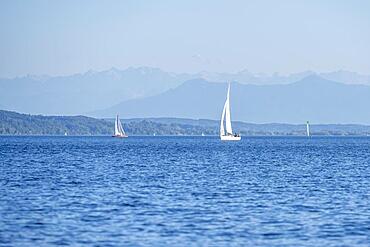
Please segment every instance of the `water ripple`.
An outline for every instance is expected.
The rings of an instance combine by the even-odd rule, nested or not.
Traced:
[[[119,246],[123,245],[146,246],[187,246],[191,245],[232,246],[370,246],[370,138],[294,138],[290,137],[246,138],[237,143],[221,143],[217,138],[205,137],[131,137],[124,140],[102,137],[0,137],[0,246]]]

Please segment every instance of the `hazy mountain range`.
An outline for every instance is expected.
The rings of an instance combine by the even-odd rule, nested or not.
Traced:
[[[196,74],[195,78],[201,78],[210,81],[218,82],[235,81],[245,84],[256,84],[260,85],[273,84],[286,84],[295,82],[300,80],[308,76],[313,75],[317,75],[325,79],[339,82],[347,84],[365,84],[370,85],[370,75],[363,75],[353,72],[341,70],[332,72],[319,73],[312,71],[305,71],[297,73],[293,73],[288,75],[284,75],[277,73],[270,74],[262,73],[252,73],[247,70],[243,70],[236,73],[217,73],[201,72]]]
[[[231,90],[232,119],[237,120],[258,123],[269,123],[273,122],[284,123],[302,123],[309,120],[315,123],[370,123],[369,107],[370,103],[370,86],[362,85],[348,85],[331,81],[312,75],[294,83],[281,85],[259,85],[232,83]],[[154,96],[126,101],[105,110],[95,112],[90,115],[101,117],[107,117],[119,113],[125,117],[151,117],[155,116],[166,117],[198,118],[219,119],[225,98],[227,85],[223,83],[213,83],[200,79],[188,81],[176,88]]]
[[[370,76],[344,71],[318,74],[310,71],[283,76],[276,73],[272,75],[258,74],[251,73],[245,70],[235,73],[211,73],[203,72],[194,74],[184,73],[169,73],[156,68],[142,67],[120,70],[113,68],[102,72],[91,71],[81,74],[54,77],[46,76],[28,76],[9,79],[0,79],[0,109],[36,114],[72,115],[83,114],[99,117],[111,117],[117,113],[124,117],[178,117],[219,119],[226,90],[226,81],[238,81],[232,85],[232,109],[233,119],[257,123],[274,122],[299,123],[308,120],[318,123],[370,123],[370,115],[367,108],[370,104]]]
[[[0,105],[3,109],[36,114],[54,114],[58,115],[63,114],[67,115],[84,113],[108,107],[128,99],[144,97],[157,94],[175,86],[177,86],[189,78],[185,75],[177,75],[164,72],[159,69],[144,67],[142,68],[129,68],[125,70],[120,70],[113,68],[109,70],[100,72],[90,71],[83,74],[78,74],[67,76],[59,76],[55,77],[43,76],[28,76],[9,79],[0,79]]]

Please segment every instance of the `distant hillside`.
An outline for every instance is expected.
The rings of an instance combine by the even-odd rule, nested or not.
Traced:
[[[370,103],[370,86],[360,85],[347,85],[327,80],[315,75],[311,75],[295,83],[280,85],[248,85],[237,83],[232,83],[231,96],[232,119],[246,122],[265,123],[272,122],[303,123],[308,120],[315,123],[359,123],[370,124],[370,116],[368,107]],[[213,83],[199,79],[185,82],[180,86],[155,96],[125,101],[113,107],[92,113],[92,116],[103,117],[113,116],[117,113],[127,118],[144,117],[165,117],[219,119],[226,94],[227,85],[223,83]]]
[[[281,135],[298,136],[306,135],[306,124],[289,124],[277,123],[257,124],[234,121],[232,124],[235,131],[245,136],[277,136]],[[199,135],[202,133],[209,135],[219,135],[219,130],[220,120],[199,119],[169,118],[134,118],[132,119],[123,119],[127,126],[131,126],[144,121],[162,125],[179,126],[184,129],[191,127],[195,132],[192,134]],[[364,136],[370,135],[370,126],[365,125],[347,124],[313,124],[311,127],[311,134],[321,136]],[[178,134],[184,134],[183,132]]]
[[[0,135],[63,135],[66,133],[70,135],[101,135],[112,133],[112,125],[109,121],[101,120],[83,116],[47,116],[35,115],[21,114],[14,112],[0,110]]]
[[[0,135],[63,135],[66,133],[69,135],[104,135],[109,136],[113,133],[114,119],[97,119],[81,116],[52,116],[30,115],[0,110]],[[128,135],[202,135],[219,135],[219,121],[203,119],[198,120],[190,119],[168,118],[138,118],[134,119],[122,119],[123,126]],[[305,135],[305,125],[277,124],[254,124],[239,122],[233,122],[233,126],[235,130],[245,136],[249,136],[258,135],[262,136],[277,135]],[[370,135],[370,126],[356,125],[311,125],[311,131],[313,135]]]

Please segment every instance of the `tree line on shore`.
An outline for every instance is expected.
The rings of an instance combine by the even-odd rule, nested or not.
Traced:
[[[113,134],[114,126],[114,119],[99,119],[83,116],[49,116],[22,114],[15,112],[0,110],[0,135],[87,135],[99,135],[108,136]],[[162,119],[140,119],[122,120],[124,130],[129,135],[209,135],[219,135],[219,121],[213,120],[201,120],[161,118]],[[233,124],[235,130],[246,136],[268,136],[281,135],[296,136],[305,135],[305,125],[279,124],[253,124],[235,121]],[[314,125],[310,128],[313,135],[370,135],[370,126],[362,125]]]

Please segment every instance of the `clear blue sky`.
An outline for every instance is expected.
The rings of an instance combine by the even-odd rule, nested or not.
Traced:
[[[101,70],[113,67],[124,68],[131,66],[152,66],[175,72],[194,72],[203,70],[225,72],[232,72],[245,69],[255,72],[273,72],[288,73],[306,70],[327,71],[342,69],[370,74],[370,0],[261,0],[219,1],[215,0],[157,1],[128,0],[124,1],[99,1],[87,0],[45,1],[31,0],[27,1],[3,0],[0,4],[0,77],[10,77],[28,74],[41,74],[60,75],[86,71],[90,69]]]

